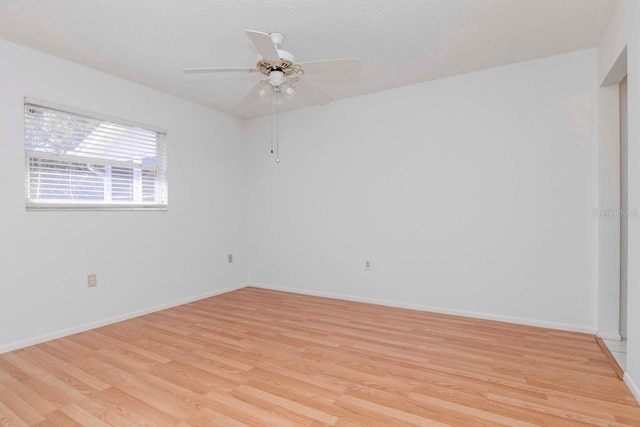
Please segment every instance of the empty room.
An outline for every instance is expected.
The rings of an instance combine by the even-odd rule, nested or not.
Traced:
[[[640,2],[629,0],[272,0],[0,0],[0,426],[338,426],[640,426]]]

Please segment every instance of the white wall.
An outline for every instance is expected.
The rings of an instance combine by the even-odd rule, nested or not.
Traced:
[[[246,281],[245,145],[241,137],[242,122],[223,114],[114,77],[0,40],[0,258],[0,352],[151,309],[240,285]],[[24,201],[23,96],[32,97],[112,116],[157,126],[168,130],[169,158],[169,212],[25,212]],[[97,273],[99,287],[90,289],[85,285],[88,273]],[[236,263],[226,264],[227,252],[235,253]]]
[[[607,27],[604,31],[598,46],[598,82],[603,85],[617,84],[619,81],[619,76],[625,74],[627,64],[626,59],[622,62],[618,60],[627,43],[629,35],[629,18],[630,4],[629,0],[618,0],[616,7],[610,18]]]
[[[596,326],[597,282],[597,222],[591,212],[597,205],[597,89],[596,52],[592,49],[453,77],[282,114],[280,120],[281,163],[277,166],[269,154],[269,120],[259,118],[248,123],[248,221],[250,241],[249,279],[253,283],[305,292],[461,313],[470,312],[480,316],[593,332]],[[372,270],[364,271],[363,260],[372,259]]]
[[[631,119],[628,122],[628,201],[630,209],[640,209],[640,125],[636,118],[640,116],[640,35],[640,5],[636,2],[632,2],[629,17],[629,26],[630,30],[627,48],[628,56],[628,115]],[[628,261],[627,290],[628,294],[627,317],[627,373],[625,379],[640,402],[640,261],[640,219],[629,219],[628,224]]]

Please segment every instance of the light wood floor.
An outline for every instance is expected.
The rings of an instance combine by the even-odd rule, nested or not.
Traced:
[[[566,332],[247,288],[234,292],[31,347],[0,355],[0,425],[81,426],[183,426],[418,426],[441,425],[468,426],[513,426],[640,425],[640,408],[623,383],[619,380],[591,335]]]

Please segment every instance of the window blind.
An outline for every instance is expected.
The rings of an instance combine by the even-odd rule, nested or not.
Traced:
[[[24,136],[26,167],[26,209],[168,209],[166,133],[123,121],[70,110],[24,99]]]

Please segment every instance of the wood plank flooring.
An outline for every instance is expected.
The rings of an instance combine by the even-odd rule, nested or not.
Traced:
[[[0,425],[71,426],[315,426],[542,426],[640,426],[640,408],[623,382],[619,380],[591,335],[566,332],[249,288],[236,291],[127,321],[0,355]]]

